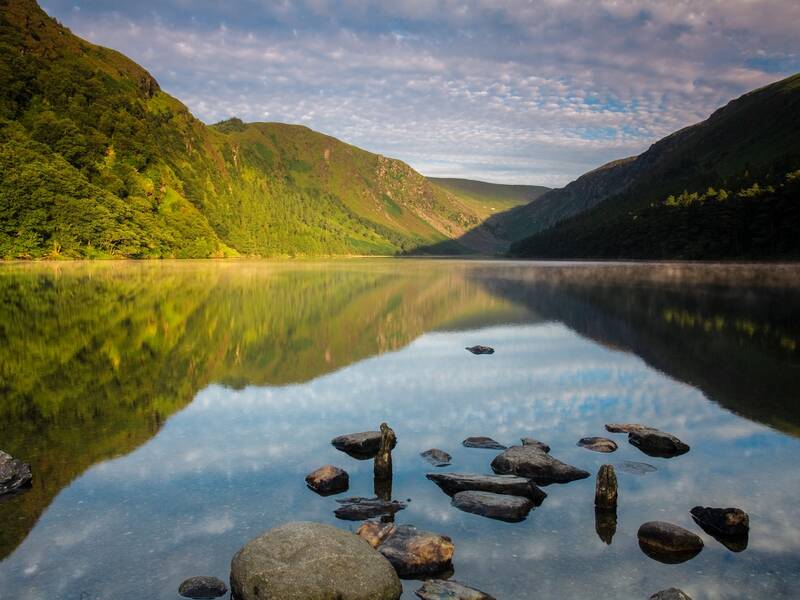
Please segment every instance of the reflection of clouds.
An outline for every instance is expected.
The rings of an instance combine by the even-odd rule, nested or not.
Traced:
[[[696,597],[724,598],[736,589],[778,597],[800,593],[800,508],[796,506],[798,441],[720,410],[696,390],[653,371],[634,356],[604,349],[555,324],[426,335],[401,351],[370,359],[303,385],[235,390],[213,385],[202,391],[191,405],[168,421],[155,439],[127,456],[96,466],[60,494],[20,548],[0,566],[0,590],[22,588],[22,598],[77,597],[84,588],[99,598],[125,597],[136,580],[148,598],[171,598],[184,577],[202,572],[226,579],[231,556],[246,540],[279,523],[299,519],[328,522],[353,531],[355,525],[333,519],[334,500],[307,492],[303,476],[325,462],[343,466],[351,475],[350,495],[372,495],[372,463],[356,461],[330,447],[329,440],[340,433],[372,429],[385,419],[396,430],[394,497],[412,500],[397,520],[451,536],[456,544],[456,577],[503,598],[527,598],[533,585],[541,598],[581,597],[602,590],[615,598],[642,597],[675,584]],[[463,448],[460,441],[469,435],[488,435],[510,445],[526,434],[550,443],[554,456],[595,473],[601,464],[626,460],[645,461],[659,468],[645,477],[619,472],[620,494],[619,522],[612,546],[606,546],[595,534],[593,505],[594,479],[547,487],[548,498],[520,524],[505,524],[460,511],[423,473],[433,470],[418,453],[435,446],[453,455],[452,471],[487,472],[495,452]],[[688,563],[666,567],[644,556],[636,543],[637,526],[650,519],[667,519],[699,533],[707,544],[702,554]],[[751,514],[752,530],[749,550],[735,556],[695,527],[687,511],[695,504],[742,507]],[[606,434],[602,425],[609,422],[644,422],[676,434],[693,447],[689,454],[670,460],[647,457],[627,443],[625,435]],[[584,435],[609,435],[621,445],[612,456],[590,452],[574,444]],[[489,343],[499,350],[491,357],[473,357],[462,348],[475,342]],[[409,582],[405,598],[416,586]]]

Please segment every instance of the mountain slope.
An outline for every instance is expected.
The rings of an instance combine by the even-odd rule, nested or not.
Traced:
[[[551,190],[544,186],[498,184],[468,179],[452,178],[426,177],[434,184],[459,196],[465,201],[483,218],[509,210],[522,205],[526,205]]]
[[[391,254],[436,246],[441,252],[494,251],[500,244],[490,230],[479,228],[481,218],[468,200],[432,184],[404,163],[366,152],[302,127],[273,124],[245,124],[236,119],[210,127],[197,120],[183,104],[162,91],[150,73],[117,52],[84,42],[45,14],[33,0],[0,0],[0,257],[194,257],[250,255]],[[453,240],[476,228],[467,247]]]
[[[799,257],[800,249],[800,74],[741,96],[713,113],[706,121],[681,130],[657,142],[642,155],[605,166],[517,211],[539,221],[527,223],[534,235],[511,246],[516,256],[631,258],[735,258]],[[559,220],[553,206],[536,209],[555,197],[563,200],[562,215],[571,217],[547,229]]]

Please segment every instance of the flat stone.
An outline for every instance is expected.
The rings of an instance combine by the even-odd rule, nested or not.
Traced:
[[[655,457],[670,458],[684,454],[690,450],[690,447],[679,439],[671,434],[653,429],[644,429],[636,431],[631,431],[628,436],[629,443],[640,449],[644,453]]]
[[[692,600],[690,596],[681,590],[676,588],[668,588],[668,589],[660,591],[650,596],[649,600]]]
[[[496,457],[491,464],[493,470],[499,474],[512,474],[528,478],[540,485],[547,485],[553,483],[565,483],[591,476],[588,472],[565,463],[558,460],[534,446],[513,446]]]
[[[667,564],[675,564],[684,562],[696,556],[703,549],[703,543],[701,538],[695,534],[677,525],[665,522],[652,521],[643,524],[638,531],[639,544],[644,553],[654,559]]]
[[[305,480],[309,488],[321,495],[327,495],[339,493],[345,491],[349,488],[349,476],[347,472],[340,468],[330,465],[325,465],[306,476]]]
[[[425,582],[422,587],[415,591],[416,595],[423,600],[496,600],[494,597],[474,588],[468,587],[456,581],[452,580],[431,579]]]
[[[477,345],[470,347],[466,347],[465,349],[472,353],[476,355],[489,355],[495,352],[493,348],[487,346],[481,345]]]
[[[513,475],[495,475],[448,473],[430,473],[425,476],[435,483],[446,493],[451,496],[464,491],[482,491],[524,497],[532,500],[535,506],[539,506],[547,495],[530,479]]]
[[[717,508],[696,506],[690,511],[694,520],[703,530],[717,541],[733,552],[741,552],[747,548],[749,541],[749,517],[747,513],[737,508]]]
[[[618,447],[614,441],[603,437],[584,437],[579,440],[577,444],[579,446],[597,452],[608,453],[616,451]]]
[[[379,498],[350,497],[352,498],[336,499],[342,506],[334,510],[335,516],[340,519],[354,521],[364,520],[379,516],[392,515],[406,508],[406,504],[396,500],[386,501]]]
[[[647,430],[652,428],[644,425],[632,423],[620,424],[615,423],[611,424],[606,424],[605,427],[606,430],[612,433],[629,433],[635,431]]]
[[[233,596],[238,600],[263,600],[268,597],[284,600],[397,600],[402,595],[402,587],[396,572],[390,563],[364,540],[353,534],[328,525],[301,522],[287,524],[267,532],[249,542],[232,558],[230,579]]]
[[[490,449],[506,449],[506,446],[503,445],[489,437],[481,436],[467,437],[462,443],[462,445],[469,448]]]
[[[617,469],[623,472],[636,475],[644,475],[651,472],[655,472],[657,469],[656,467],[647,463],[632,461],[625,461],[618,463],[614,463]]]
[[[331,444],[339,450],[344,452],[356,459],[363,460],[374,458],[377,454],[380,448],[381,438],[382,435],[380,431],[367,431],[342,435],[332,439]],[[393,441],[392,448],[396,447],[396,439]]]
[[[32,476],[30,466],[15,458],[5,452],[0,450],[0,495],[14,492],[23,488],[30,487],[32,480]]]
[[[209,599],[221,597],[227,593],[227,587],[225,583],[216,577],[202,576],[196,576],[185,580],[181,584],[178,591],[181,596],[194,599]]]
[[[422,576],[435,576],[452,571],[452,560],[454,552],[454,545],[449,537],[421,530],[411,525],[399,525],[392,530],[380,528],[373,524],[365,524],[359,529],[358,534],[372,540],[376,539],[375,531],[385,532],[376,549],[387,558],[401,578],[416,578]]]
[[[448,466],[451,462],[452,458],[447,452],[439,449],[431,449],[419,454],[424,458],[432,465],[438,467]]]
[[[533,438],[527,437],[522,437],[521,440],[523,446],[533,446],[538,448],[544,452],[549,453],[551,449],[550,446],[540,441]]]
[[[455,494],[452,501],[452,505],[463,511],[494,519],[510,522],[518,522],[524,520],[534,505],[530,498],[480,491],[464,491]]]

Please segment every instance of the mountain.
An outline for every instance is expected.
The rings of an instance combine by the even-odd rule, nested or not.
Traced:
[[[741,96],[713,113],[707,120],[681,130],[653,144],[644,154],[616,161],[584,175],[561,190],[551,191],[529,204],[500,216],[494,230],[500,235],[514,239],[527,228],[530,236],[512,245],[511,254],[524,257],[587,258],[800,258],[800,83],[799,74]]]
[[[197,120],[183,104],[160,89],[155,79],[144,69],[118,52],[84,42],[43,12],[34,0],[0,0],[0,258],[74,257],[207,257],[249,255],[393,254],[431,247],[442,253],[492,252],[503,246],[490,229],[481,228],[481,214],[473,199],[433,184],[404,163],[373,154],[303,127],[270,123],[246,124],[236,118],[210,127]]]
[[[543,186],[498,184],[468,179],[428,177],[427,179],[436,185],[460,197],[470,205],[481,217],[485,218],[530,203],[551,189]]]

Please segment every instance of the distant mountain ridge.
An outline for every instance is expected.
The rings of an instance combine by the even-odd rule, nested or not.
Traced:
[[[486,217],[529,203],[551,190],[545,186],[528,185],[498,184],[475,180],[459,178],[427,177],[432,183],[449,191],[472,203],[473,208]]]

